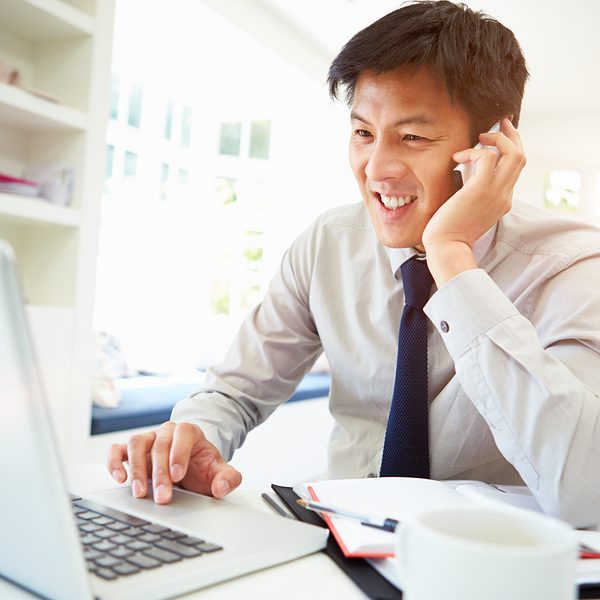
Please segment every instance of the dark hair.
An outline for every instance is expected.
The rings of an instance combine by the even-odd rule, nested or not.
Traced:
[[[525,82],[529,76],[522,51],[512,31],[484,13],[472,10],[465,5],[444,0],[434,1],[422,1],[405,5],[383,17],[355,35],[347,42],[330,66],[327,80],[331,97],[337,99],[339,87],[345,86],[347,103],[352,104],[356,83],[361,73],[368,70],[383,73],[402,66],[431,68],[445,85],[451,101],[460,104],[470,117],[474,142],[480,132],[487,131],[497,120],[513,114],[513,125],[518,125]]]

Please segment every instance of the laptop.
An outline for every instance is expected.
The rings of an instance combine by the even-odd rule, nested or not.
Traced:
[[[327,530],[290,519],[239,506],[228,500],[218,500],[177,489],[170,505],[156,505],[151,498],[133,499],[129,486],[114,484],[101,465],[80,465],[67,482],[59,457],[26,317],[12,249],[0,239],[0,380],[1,384],[0,461],[2,488],[0,499],[0,576],[40,596],[59,600],[106,599],[161,599],[175,596],[318,551],[326,545]]]

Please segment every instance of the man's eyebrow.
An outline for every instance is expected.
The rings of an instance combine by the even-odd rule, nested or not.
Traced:
[[[409,124],[426,125],[431,125],[436,123],[435,119],[423,114],[415,114],[413,115],[409,115],[397,121],[392,125],[396,127]],[[350,115],[351,119],[360,121],[368,125],[371,125],[368,120],[362,117],[355,111],[351,111]]]

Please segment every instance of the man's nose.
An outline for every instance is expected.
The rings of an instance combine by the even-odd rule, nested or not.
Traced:
[[[365,172],[368,178],[372,181],[381,181],[385,179],[403,177],[409,170],[404,157],[402,151],[394,145],[383,140],[379,140],[372,146],[372,150],[366,165]]]

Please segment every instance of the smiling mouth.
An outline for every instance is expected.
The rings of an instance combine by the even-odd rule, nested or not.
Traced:
[[[406,205],[410,204],[416,200],[417,196],[412,195],[398,196],[387,196],[377,193],[376,195],[381,203],[385,208],[389,210],[393,210]]]

